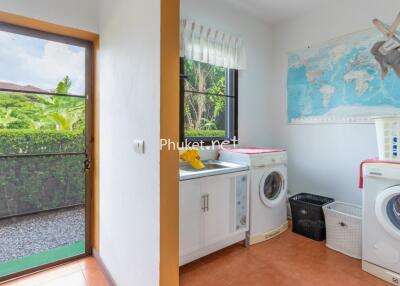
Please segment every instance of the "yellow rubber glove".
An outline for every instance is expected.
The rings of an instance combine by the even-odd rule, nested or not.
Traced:
[[[205,167],[203,163],[201,162],[199,152],[198,154],[198,150],[194,149],[191,149],[187,150],[183,153],[180,155],[180,159],[189,163],[193,168],[198,169],[202,169]]]

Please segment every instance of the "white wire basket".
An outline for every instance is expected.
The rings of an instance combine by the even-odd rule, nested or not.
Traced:
[[[326,246],[332,249],[352,257],[359,259],[361,259],[362,243],[362,210],[360,206],[352,204],[334,201],[334,202],[323,206],[326,228]]]
[[[396,161],[400,161],[399,145],[400,135],[400,117],[388,117],[386,118],[376,118],[375,121],[377,139],[379,155],[379,160]]]

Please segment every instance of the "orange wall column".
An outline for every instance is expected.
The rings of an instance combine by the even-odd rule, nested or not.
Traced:
[[[160,138],[169,139],[175,142],[179,142],[179,21],[179,12],[180,4],[179,0],[161,0],[161,82],[160,105]],[[160,286],[175,286],[179,285],[179,163],[177,150],[167,150],[165,149],[160,151],[160,259]]]

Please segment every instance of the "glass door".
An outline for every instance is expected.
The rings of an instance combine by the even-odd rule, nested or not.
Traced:
[[[90,250],[89,238],[90,174],[91,143],[90,114],[91,102],[92,44],[88,42],[11,25],[0,22],[0,281],[88,254]]]
[[[391,235],[396,239],[400,239],[400,186],[392,186],[379,193],[376,198],[375,203],[375,214],[377,219],[379,223],[387,233]]]
[[[263,176],[261,180],[260,187],[260,198],[263,203],[268,207],[273,207],[278,204],[284,199],[286,191],[285,190],[285,178],[279,170],[268,170]]]
[[[400,232],[400,193],[399,195],[393,196],[389,201],[387,205],[387,214],[389,219],[396,229],[397,228]]]

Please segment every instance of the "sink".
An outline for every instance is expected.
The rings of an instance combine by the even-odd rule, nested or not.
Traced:
[[[196,169],[192,167],[186,163],[180,163],[180,181],[185,180],[203,177],[208,176],[218,175],[228,173],[244,171],[248,170],[248,166],[245,166],[232,163],[215,160],[212,160],[203,162],[206,168],[200,169]]]
[[[228,168],[228,166],[219,163],[211,162],[204,162],[205,168],[200,169],[196,169],[192,167],[189,165],[183,165],[183,163],[180,167],[180,170],[194,172],[199,172],[209,170],[214,170]]]

